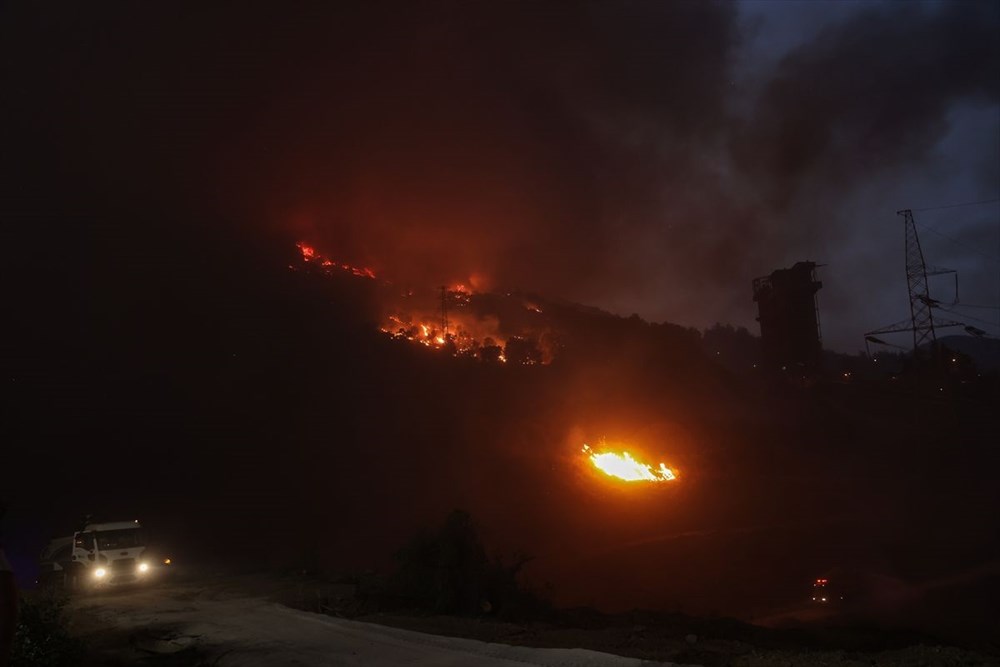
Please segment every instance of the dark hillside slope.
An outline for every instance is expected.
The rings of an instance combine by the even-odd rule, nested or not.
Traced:
[[[174,239],[173,250],[133,265],[121,260],[128,243],[103,251],[129,272],[99,273],[73,291],[53,290],[51,304],[20,304],[40,317],[22,320],[17,353],[6,356],[5,420],[15,476],[6,491],[16,525],[32,527],[19,557],[25,561],[43,536],[40,526],[68,528],[81,514],[140,516],[190,559],[221,558],[239,566],[256,565],[359,569],[388,566],[391,553],[413,532],[460,506],[477,517],[488,545],[536,555],[526,574],[536,583],[551,582],[557,603],[622,608],[641,606],[754,615],[800,603],[808,580],[832,571],[850,571],[866,583],[866,612],[923,621],[947,616],[974,628],[986,618],[983,601],[998,591],[988,568],[1000,558],[994,515],[1000,500],[994,481],[996,416],[980,405],[888,395],[863,387],[820,385],[810,390],[780,389],[732,377],[700,353],[698,339],[682,328],[617,317],[552,300],[541,304],[563,350],[548,366],[502,366],[449,355],[378,333],[378,287],[373,281],[339,280],[297,269],[290,238],[250,247],[203,238],[197,243]],[[580,449],[605,437],[649,463],[663,461],[680,472],[678,481],[660,485],[625,485],[592,469]],[[74,273],[55,264],[52,285],[73,284]],[[67,326],[65,312],[72,312],[82,326]]]

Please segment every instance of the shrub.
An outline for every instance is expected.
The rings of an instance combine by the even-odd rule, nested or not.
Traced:
[[[11,662],[11,667],[60,667],[80,664],[84,652],[82,642],[70,636],[66,626],[64,611],[66,599],[55,594],[47,593],[38,596],[22,599],[20,604]]]
[[[500,557],[489,558],[481,542],[474,522],[469,514],[457,510],[448,516],[442,528],[436,532],[424,531],[416,535],[395,554],[398,569],[388,583],[391,592],[412,606],[440,613],[474,614],[495,612],[506,617],[540,610],[546,606],[537,596],[521,587],[517,581],[517,575],[530,558],[516,557],[513,564],[505,564]]]

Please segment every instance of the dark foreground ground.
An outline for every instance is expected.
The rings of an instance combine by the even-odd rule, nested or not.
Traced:
[[[535,620],[507,621],[492,616],[458,617],[373,609],[372,600],[358,597],[356,585],[299,576],[254,574],[237,575],[201,574],[194,576],[178,576],[147,588],[76,596],[67,605],[71,632],[86,643],[86,665],[177,665],[464,664],[505,665],[509,664],[623,666],[647,664],[730,665],[745,667],[769,665],[884,666],[923,665],[927,667],[1000,665],[1000,655],[990,646],[967,647],[942,645],[931,636],[905,631],[841,625],[844,619],[786,612],[784,624],[798,627],[767,628],[724,618],[699,618],[673,613],[639,611],[610,615],[586,609],[558,610]],[[509,647],[566,649],[562,651],[536,651]]]

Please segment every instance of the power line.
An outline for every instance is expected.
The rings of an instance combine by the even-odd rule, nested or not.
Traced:
[[[976,248],[966,243],[921,223],[915,223],[920,227],[928,231],[954,243],[992,262],[1000,263],[1000,258],[994,257],[982,252]]]
[[[940,307],[940,309],[950,313],[954,315],[963,319],[973,320],[974,321],[991,326],[998,326],[998,322],[993,322],[985,320],[968,315],[964,313],[956,312],[948,308]]]
[[[1000,202],[1000,198],[995,199],[976,201],[945,205],[933,207],[910,209],[915,212],[949,209],[954,208],[976,205],[986,204]]]
[[[951,304],[951,308],[970,308],[981,309],[996,310],[1000,310],[1000,306],[987,305],[971,304],[961,303]]]

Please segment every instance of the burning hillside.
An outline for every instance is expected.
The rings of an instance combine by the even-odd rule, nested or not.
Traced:
[[[379,329],[394,340],[410,342],[448,354],[494,364],[542,365],[552,363],[557,345],[551,327],[537,303],[512,294],[501,295],[477,292],[461,283],[434,289],[401,288],[392,282],[378,279],[372,268],[356,266],[327,258],[310,245],[300,241],[297,245],[303,263],[316,267],[326,276],[356,278],[378,281],[378,307],[381,313]]]
[[[358,267],[343,263],[339,263],[322,256],[313,247],[299,241],[296,245],[300,251],[304,262],[313,262],[326,272],[331,273],[338,271],[344,272],[359,277],[371,279],[376,279],[374,271],[367,267]]]

